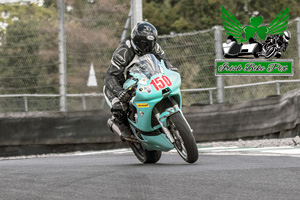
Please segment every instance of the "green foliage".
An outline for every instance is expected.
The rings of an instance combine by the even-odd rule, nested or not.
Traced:
[[[56,78],[50,76],[58,72],[56,65],[58,57],[57,56],[57,27],[53,21],[57,19],[57,12],[56,8],[50,5],[46,8],[29,3],[23,6],[16,6],[8,4],[1,4],[0,8],[10,14],[4,19],[0,19],[1,21],[5,20],[8,24],[7,28],[2,30],[2,36],[0,52],[0,83],[1,87],[0,93],[12,94],[25,93],[33,94],[38,93],[55,93],[59,90],[52,85],[58,85]]]
[[[55,7],[49,3],[48,7],[41,7],[36,4],[32,4],[28,3],[26,5],[22,6],[14,6],[10,4],[0,4],[0,9],[1,11],[5,11],[7,14],[9,11],[10,15],[8,19],[5,19],[7,23],[12,24],[14,20],[14,16],[15,17],[22,21],[31,20],[35,19],[33,20],[43,21],[43,20],[47,21],[52,20],[57,18],[57,11]],[[3,21],[5,20],[2,16],[0,16],[0,20]]]
[[[68,93],[85,93],[98,92],[102,89],[89,87],[88,87],[86,83],[89,73],[89,68],[92,62],[93,63],[97,74],[98,84],[102,86],[104,78],[110,62],[112,54],[117,47],[119,43],[123,29],[129,10],[129,5],[125,4],[124,1],[117,0],[101,1],[101,3],[96,0],[93,4],[89,3],[85,0],[74,0],[68,2],[68,5],[72,6],[73,10],[66,12],[66,33],[67,37],[66,39],[67,59],[68,81]],[[80,76],[74,76],[74,74],[80,74]]]
[[[33,93],[37,92],[32,88],[37,84],[37,77],[39,74],[39,68],[25,68],[22,66],[35,66],[41,61],[38,55],[39,49],[39,44],[38,39],[34,38],[36,30],[35,24],[31,22],[25,23],[21,21],[18,21],[9,26],[7,30],[7,36],[5,50],[8,58],[6,67],[7,65],[10,68],[4,68],[3,73],[5,73],[7,77],[2,79],[2,85],[6,87],[14,86],[16,88],[25,86],[30,88],[27,90],[29,93]],[[15,78],[22,74],[23,78],[19,79]],[[7,78],[12,80],[8,81],[7,82]],[[15,35],[19,35],[19,37],[15,37]]]
[[[235,16],[242,25],[249,25],[249,18],[254,16],[254,12],[258,10],[259,15],[263,16],[263,23],[270,23],[283,8],[290,7],[290,20],[300,16],[300,2],[297,0],[263,0],[265,1],[257,0],[252,0],[248,1],[242,0],[208,0],[204,1],[196,0],[175,0],[157,1],[143,0],[143,9],[144,18],[156,26],[160,34],[169,34],[172,30],[179,33],[212,28],[213,26],[222,24],[222,15],[221,11],[223,6]]]
[[[59,85],[58,62],[58,31],[57,0],[44,0],[44,6],[40,7],[36,4],[28,3],[24,5],[0,4],[0,10],[10,14],[5,20],[0,14],[0,21],[8,23],[8,28],[0,30],[0,94],[41,93],[47,93],[58,94]],[[65,12],[68,84],[68,93],[100,92],[101,88],[88,88],[86,84],[90,64],[93,62],[98,80],[99,85],[101,86],[113,52],[117,46],[127,17],[129,6],[125,1],[119,0],[96,1],[92,4],[85,0],[66,0],[66,4],[74,8]],[[289,20],[300,16],[300,2],[296,0],[213,0],[202,1],[198,0],[143,0],[143,17],[156,26],[160,35],[167,34],[173,31],[178,33],[209,29],[216,25],[222,25],[222,6],[233,14],[242,25],[249,25],[249,19],[258,11],[258,16],[263,16],[263,23],[270,23],[281,10],[289,6]],[[214,74],[214,38],[213,31],[200,34],[166,38],[159,41],[172,64],[178,68],[184,78],[182,88],[196,88],[215,87],[216,81]],[[201,96],[197,94],[192,98],[198,102],[207,99],[207,94]],[[284,59],[288,55],[297,56],[293,48],[288,48],[287,53],[282,55]],[[236,78],[226,78],[227,83],[236,84]],[[37,101],[35,105],[39,104],[47,104],[48,100]],[[5,104],[1,101],[0,106],[8,107],[12,102]],[[238,96],[248,98],[241,90]],[[18,105],[24,100],[21,98],[13,104]],[[293,36],[296,36],[296,29],[290,29]],[[54,107],[58,107],[58,99],[56,99]],[[296,37],[292,37],[291,42],[295,43]]]

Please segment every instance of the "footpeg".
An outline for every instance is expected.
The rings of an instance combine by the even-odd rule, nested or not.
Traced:
[[[142,142],[134,138],[123,138],[122,142],[123,141],[127,141],[133,143],[139,143],[139,144]]]

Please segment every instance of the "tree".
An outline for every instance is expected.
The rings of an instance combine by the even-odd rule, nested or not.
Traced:
[[[49,8],[39,7],[34,4],[27,4],[24,6],[0,5],[2,9],[9,13],[10,17],[6,20],[9,25],[7,27],[3,32],[4,36],[4,40],[0,50],[0,70],[1,74],[0,81],[1,88],[0,93],[7,93],[11,94],[18,93],[53,93],[58,91],[58,87],[53,85],[58,85],[58,79],[51,74],[57,74],[58,72],[56,64],[58,59],[57,52],[57,19],[57,12],[55,8],[50,6]]]
[[[179,33],[207,29],[211,28],[216,25],[222,25],[221,10],[222,6],[223,6],[232,13],[239,21],[242,25],[249,25],[249,18],[258,12],[258,15],[263,15],[265,23],[270,23],[281,10],[287,6],[290,8],[290,20],[300,16],[300,2],[296,0],[263,0],[265,1],[257,0],[208,0],[204,1],[196,0],[175,0],[157,1],[143,0],[144,18],[156,26],[160,34],[168,34],[172,31],[175,31]]]

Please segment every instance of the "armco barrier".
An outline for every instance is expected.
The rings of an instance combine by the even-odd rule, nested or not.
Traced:
[[[44,149],[44,152],[56,152],[61,151],[62,147],[66,151],[81,150],[95,149],[107,148],[113,148],[119,145],[123,145],[117,136],[110,132],[106,125],[106,121],[111,115],[108,110],[100,111],[71,112],[27,113],[8,113],[0,115],[0,156],[39,153],[39,149]],[[251,137],[261,137],[270,134],[277,133],[277,136],[283,137],[285,133],[298,135],[296,127],[300,122],[299,112],[300,98],[300,91],[293,91],[281,96],[275,96],[264,99],[234,104],[223,104],[200,106],[183,107],[183,111],[193,130],[197,141],[205,141],[226,140]],[[27,152],[23,149],[29,149]],[[81,148],[73,148],[77,146]],[[291,132],[290,130],[296,130]]]
[[[297,126],[300,122],[300,116],[299,112],[300,106],[300,91],[293,91],[281,96],[272,96],[264,99],[251,101],[235,104],[222,104],[207,106],[193,106],[185,108],[185,115],[194,130],[194,134],[197,141],[205,141],[226,140],[244,138],[253,138],[257,137],[260,138],[264,136],[272,134],[273,136],[280,137],[286,137],[298,135]]]
[[[43,144],[47,145],[60,144],[98,143],[113,142],[117,141],[115,135],[110,133],[106,126],[105,119],[110,116],[106,113],[101,113],[97,111],[92,111],[90,112],[68,112],[64,113],[60,112],[54,113],[35,113],[21,114],[11,115],[7,118],[2,118],[0,122],[1,141],[0,142],[1,145],[36,145]]]
[[[96,150],[106,148],[113,148],[125,145],[120,143],[120,139],[109,130],[106,125],[106,121],[111,116],[110,112],[103,111],[75,112],[67,112],[29,113],[13,113],[0,115],[0,156],[7,156],[27,154],[49,153],[56,152],[61,152],[92,149]]]

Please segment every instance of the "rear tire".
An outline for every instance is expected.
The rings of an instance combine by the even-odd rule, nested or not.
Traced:
[[[170,123],[170,130],[175,140],[174,146],[179,154],[185,161],[189,163],[193,163],[197,161],[198,159],[198,150],[195,139],[188,125],[182,116],[180,112],[177,112],[169,117]],[[181,139],[177,136],[180,135]]]
[[[129,141],[129,144],[135,155],[138,159],[139,160],[143,163],[155,163],[159,161],[161,157],[161,151],[149,151],[142,147],[142,145],[137,143],[130,143]]]

